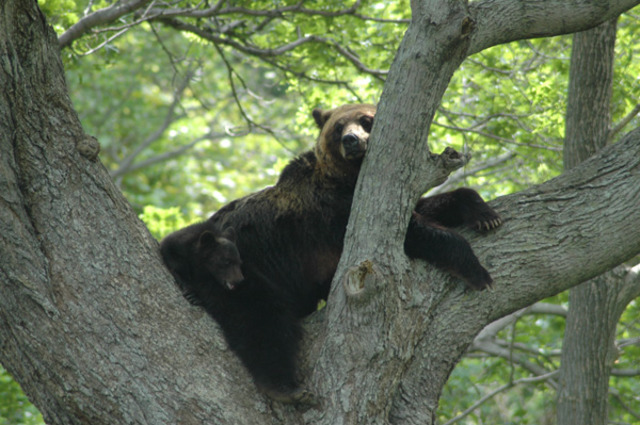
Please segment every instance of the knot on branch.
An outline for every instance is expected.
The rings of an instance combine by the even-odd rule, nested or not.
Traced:
[[[382,275],[370,259],[361,262],[358,266],[353,267],[348,270],[343,281],[343,285],[348,299],[354,301],[364,301],[370,298],[370,296],[376,293],[378,288],[384,280]]]
[[[475,21],[469,17],[465,16],[462,21],[461,26],[461,38],[463,39],[468,38],[475,28]]]
[[[96,160],[100,150],[100,145],[98,141],[95,137],[89,135],[85,135],[80,139],[76,142],[76,148],[81,155],[91,161],[95,161]]]
[[[451,147],[447,147],[441,154],[437,155],[433,154],[432,158],[436,164],[437,172],[436,181],[434,185],[439,185],[445,182],[451,172],[466,165],[471,160],[471,154],[467,152],[461,154]]]

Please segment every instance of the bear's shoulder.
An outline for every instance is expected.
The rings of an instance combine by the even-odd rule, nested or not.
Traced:
[[[294,185],[298,185],[302,182],[308,180],[313,175],[317,162],[317,158],[315,152],[311,151],[307,151],[290,161],[282,171],[278,180],[278,185],[285,185],[289,184]]]

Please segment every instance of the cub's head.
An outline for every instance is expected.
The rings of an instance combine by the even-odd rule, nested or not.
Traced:
[[[227,228],[219,236],[208,230],[203,231],[199,236],[196,246],[196,253],[204,273],[214,281],[213,283],[218,284],[229,290],[234,290],[244,279],[241,269],[241,259],[236,244],[236,235],[233,228]]]
[[[314,109],[313,117],[320,130],[320,134],[315,149],[316,156],[320,167],[329,175],[343,175],[357,173],[366,151],[376,109],[375,105],[361,104],[350,104],[329,110]]]

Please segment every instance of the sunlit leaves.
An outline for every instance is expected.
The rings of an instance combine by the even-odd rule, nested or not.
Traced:
[[[13,380],[6,370],[0,366],[0,425],[44,425],[43,417],[22,392],[19,385]]]

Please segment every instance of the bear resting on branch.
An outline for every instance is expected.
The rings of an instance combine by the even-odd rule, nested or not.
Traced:
[[[242,264],[243,281],[226,288],[222,303],[209,299],[191,300],[203,306],[220,325],[229,345],[248,369],[258,387],[273,399],[285,402],[307,402],[311,394],[301,388],[297,366],[297,357],[302,334],[300,319],[315,311],[319,300],[326,299],[341,254],[355,186],[362,161],[366,151],[376,109],[374,105],[346,105],[330,110],[313,110],[313,116],[320,130],[315,148],[292,160],[284,169],[275,185],[230,203],[218,211],[204,223],[188,227],[168,236],[161,245],[165,262],[186,291],[197,296],[198,291],[189,291],[189,276],[180,276],[180,260],[175,253],[193,253],[194,247],[182,246],[188,242],[202,240],[199,233],[210,231],[217,234],[228,228],[235,228],[235,240]],[[455,191],[421,199],[416,206],[408,227],[404,248],[408,257],[423,259],[465,281],[470,288],[481,290],[490,286],[492,279],[487,271],[479,262],[467,241],[450,227],[467,226],[480,230],[493,229],[501,224],[501,219],[474,190],[462,188]],[[201,290],[203,281],[196,283]],[[212,279],[211,285],[220,285]],[[221,303],[231,308],[221,308]]]

